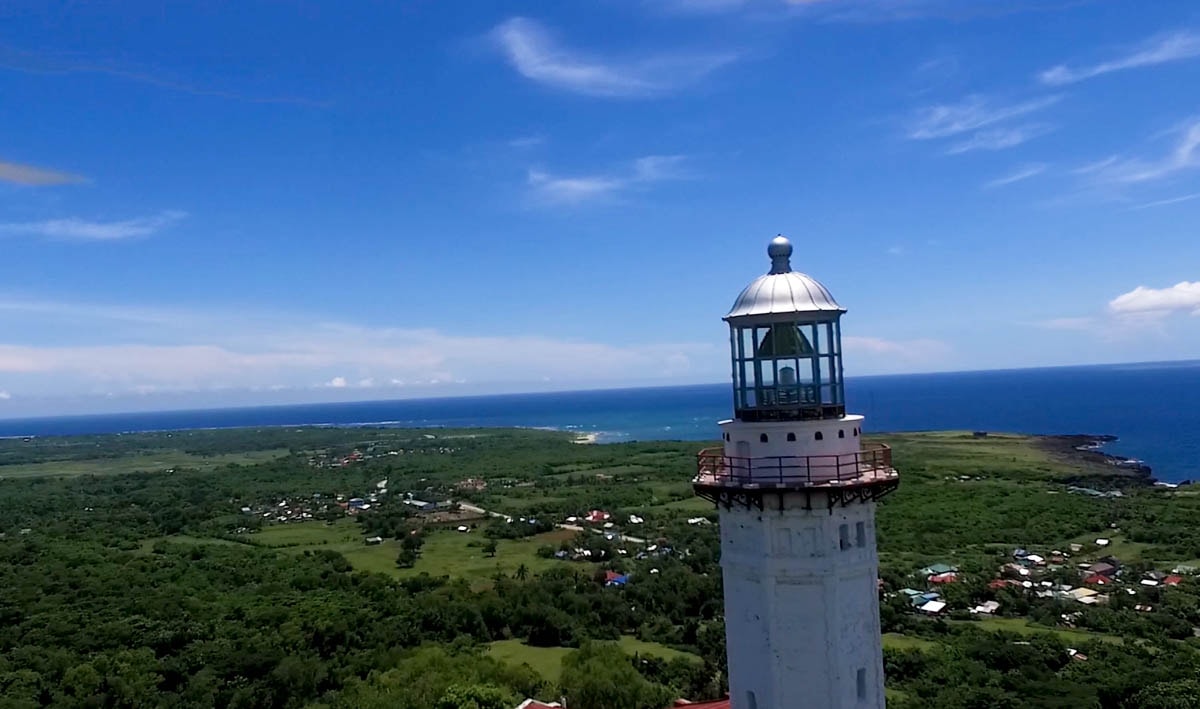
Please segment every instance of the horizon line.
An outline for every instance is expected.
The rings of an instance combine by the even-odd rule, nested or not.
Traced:
[[[721,386],[730,385],[728,381],[618,386],[602,386],[579,389],[563,389],[504,391],[482,394],[470,394],[454,393],[442,395],[389,398],[370,398],[336,401],[324,400],[284,403],[246,404],[189,408],[158,408],[88,413],[67,413],[24,416],[0,417],[0,424],[29,423],[68,419],[97,419],[126,416],[164,415],[280,409],[290,409],[315,406],[348,406],[368,404],[497,398],[517,396],[550,396],[555,395]],[[862,379],[1017,372],[1030,371],[1131,366],[1160,367],[1187,365],[1200,365],[1200,358],[1187,359],[1121,362],[1107,362],[984,369],[970,369],[899,373],[857,375],[845,377],[847,382]],[[390,422],[339,423],[261,424],[265,426],[371,426]],[[183,429],[144,429],[137,432],[148,432],[152,430],[203,430],[207,428],[247,428],[252,426],[198,427]]]

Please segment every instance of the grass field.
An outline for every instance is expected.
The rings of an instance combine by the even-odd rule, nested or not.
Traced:
[[[198,456],[179,451],[157,451],[151,455],[135,455],[116,458],[106,458],[43,462],[0,466],[0,478],[70,477],[84,475],[109,475],[126,473],[163,471],[176,468],[188,468],[208,470],[227,464],[252,464],[280,458],[288,454],[286,448],[209,456]]]
[[[935,641],[905,635],[898,633],[884,633],[882,637],[884,647],[898,650],[914,648],[924,650],[938,645]]]
[[[1129,541],[1119,532],[1108,533],[1090,534],[1076,538],[1072,541],[1083,544],[1088,548],[1086,553],[1078,557],[1081,560],[1090,560],[1104,556],[1111,556],[1125,563],[1142,560],[1155,560],[1153,544]],[[1102,547],[1095,547],[1096,538],[1106,538],[1110,541],[1109,545]]]
[[[970,625],[988,631],[1003,631],[1026,635],[1042,633],[1051,633],[1060,637],[1064,642],[1078,644],[1094,641],[1099,641],[1119,644],[1123,642],[1122,638],[1111,635],[1071,629],[1053,628],[1032,624],[1028,619],[1020,618],[983,618],[977,621],[949,621],[958,624]]]
[[[276,548],[297,547],[314,548],[348,544],[363,545],[363,536],[358,525],[346,519],[330,524],[317,521],[311,521],[267,526],[251,536],[253,543]]]
[[[520,540],[498,540],[496,556],[492,557],[485,555],[482,548],[487,539],[480,533],[461,533],[449,530],[436,532],[427,537],[416,563],[412,569],[400,569],[395,566],[395,560],[400,550],[399,543],[390,540],[380,545],[360,548],[345,553],[346,558],[358,569],[383,572],[401,578],[427,573],[433,576],[445,575],[476,581],[486,581],[498,572],[511,576],[523,563],[532,574],[565,562],[537,557],[536,550],[544,544],[557,544],[562,537],[562,531],[555,531]]]
[[[570,648],[554,647],[546,648],[529,646],[516,639],[492,642],[489,646],[488,653],[495,658],[510,664],[527,664],[548,681],[557,682],[561,673],[562,658],[570,652]],[[632,636],[622,636],[619,644],[626,653],[653,656],[668,660],[678,657],[699,660],[697,656],[676,650],[660,644],[641,641]]]

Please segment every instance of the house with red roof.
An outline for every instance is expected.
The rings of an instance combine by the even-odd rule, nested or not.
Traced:
[[[1163,585],[1174,586],[1178,585],[1183,582],[1183,577],[1176,574],[1172,574],[1165,577],[1162,581]]]

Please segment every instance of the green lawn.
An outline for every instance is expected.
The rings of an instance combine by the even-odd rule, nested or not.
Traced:
[[[251,543],[278,548],[292,547],[327,548],[331,545],[363,544],[363,537],[359,526],[347,518],[331,524],[319,521],[310,521],[271,525],[247,537]]]
[[[497,659],[510,664],[528,664],[539,674],[550,682],[557,682],[561,673],[562,658],[570,652],[571,648],[555,647],[545,648],[526,645],[520,640],[513,639],[493,642],[489,646],[488,653]],[[655,656],[665,659],[680,657],[699,660],[695,655],[679,651],[660,644],[641,641],[632,636],[622,636],[619,645],[628,654],[638,653],[642,655]]]
[[[1084,535],[1071,541],[1084,544],[1089,551],[1079,558],[1088,560],[1104,556],[1111,556],[1125,563],[1144,559],[1152,560],[1154,557],[1152,544],[1129,541],[1119,531],[1108,534],[1103,533]],[[1110,540],[1109,546],[1101,547],[1095,547],[1096,538],[1106,538]]]
[[[492,557],[485,556],[482,547],[488,539],[478,532],[462,533],[451,530],[433,532],[426,539],[416,563],[412,569],[396,568],[395,561],[400,549],[399,542],[388,540],[379,545],[358,547],[342,552],[356,569],[381,572],[400,578],[415,576],[425,572],[433,576],[447,575],[475,581],[486,581],[498,572],[511,576],[523,563],[532,575],[565,561],[537,557],[536,552],[541,545],[557,542],[562,533],[551,532],[522,540],[498,540],[496,556]]]
[[[680,510],[692,512],[710,512],[714,511],[715,507],[711,501],[698,497],[692,497],[667,503],[661,505],[662,508],[676,510]]]
[[[47,477],[70,477],[84,475],[108,475],[138,472],[150,472],[181,468],[208,470],[227,464],[252,464],[267,461],[286,456],[289,452],[286,448],[209,456],[200,456],[172,450],[156,451],[152,454],[123,456],[116,458],[107,458],[55,461],[0,466],[0,479]]]
[[[925,639],[905,635],[898,633],[884,633],[882,637],[884,647],[898,650],[914,648],[923,650],[931,648],[937,645],[937,642]]]
[[[951,623],[974,626],[987,631],[1003,631],[1027,635],[1042,633],[1053,633],[1068,643],[1079,644],[1094,641],[1101,641],[1119,644],[1123,642],[1122,638],[1117,636],[1080,630],[1060,628],[1053,628],[1033,624],[1026,618],[1001,618],[991,617],[973,621],[950,621]]]

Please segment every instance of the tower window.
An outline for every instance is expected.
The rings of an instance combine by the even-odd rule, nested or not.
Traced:
[[[731,437],[729,433],[725,433],[724,436],[724,440],[726,441],[730,441]]]
[[[861,548],[866,546],[866,531],[864,522],[861,521],[856,523],[856,545]]]
[[[746,700],[747,698],[746,706],[750,709],[757,709],[757,705],[756,696],[753,691],[747,691]]]
[[[859,430],[857,427],[853,429],[853,434],[855,437],[859,436]]]
[[[856,675],[856,682],[857,698],[864,701],[867,697],[866,674],[866,668],[858,668]]]
[[[839,429],[838,434],[839,439],[843,439],[845,438],[845,434],[844,429]]]
[[[794,432],[789,432],[786,437],[787,442],[795,442],[796,440],[796,436]]]
[[[764,433],[760,435],[760,442],[763,443],[767,443],[768,441],[768,435]]]
[[[819,441],[824,439],[823,438],[823,433],[819,431],[815,433],[815,440]]]
[[[846,550],[851,547],[849,535],[849,524],[841,524],[839,527],[839,541],[841,550]]]

